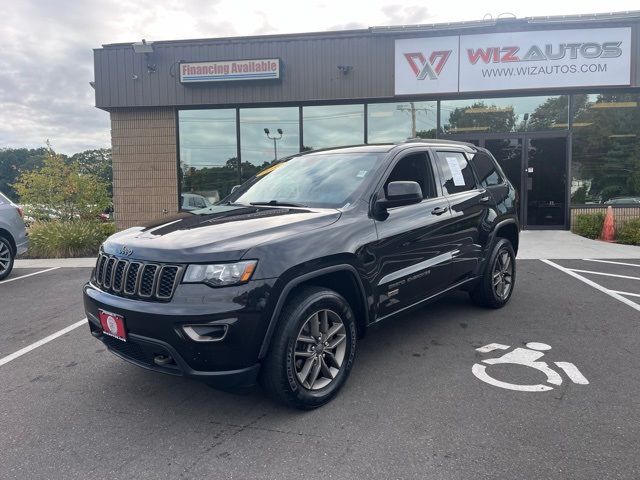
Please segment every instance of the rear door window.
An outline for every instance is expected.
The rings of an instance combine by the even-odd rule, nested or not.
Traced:
[[[466,157],[462,152],[438,151],[436,154],[436,162],[439,171],[442,189],[444,193],[449,195],[471,190],[476,189],[476,183],[472,169]]]

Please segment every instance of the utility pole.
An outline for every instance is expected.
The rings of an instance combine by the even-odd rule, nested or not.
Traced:
[[[415,102],[409,102],[409,106],[403,105],[399,105],[395,108],[400,111],[405,111],[411,113],[411,138],[415,138],[417,134],[416,119],[416,111],[423,111],[426,116],[430,109],[428,108],[415,108]]]

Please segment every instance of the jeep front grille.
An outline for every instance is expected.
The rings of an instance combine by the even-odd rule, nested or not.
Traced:
[[[99,254],[95,272],[95,283],[103,290],[121,296],[136,298],[146,300],[167,301],[171,299],[180,280],[184,269],[181,265],[162,264],[150,262],[144,262],[126,259],[104,254]]]

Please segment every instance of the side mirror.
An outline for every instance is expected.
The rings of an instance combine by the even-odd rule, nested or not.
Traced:
[[[230,193],[234,193],[238,188],[240,188],[241,185],[236,185],[234,186],[233,186]]]
[[[376,205],[377,208],[383,210],[390,208],[420,203],[423,199],[421,187],[417,182],[411,181],[396,181],[388,183],[387,192],[386,198],[377,200]]]

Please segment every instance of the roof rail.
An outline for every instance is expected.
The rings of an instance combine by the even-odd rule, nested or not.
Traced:
[[[442,139],[433,139],[421,138],[417,137],[413,138],[410,137],[405,140],[397,144],[414,143],[424,143],[441,144],[462,145],[476,149],[478,147],[472,143],[454,140]]]

